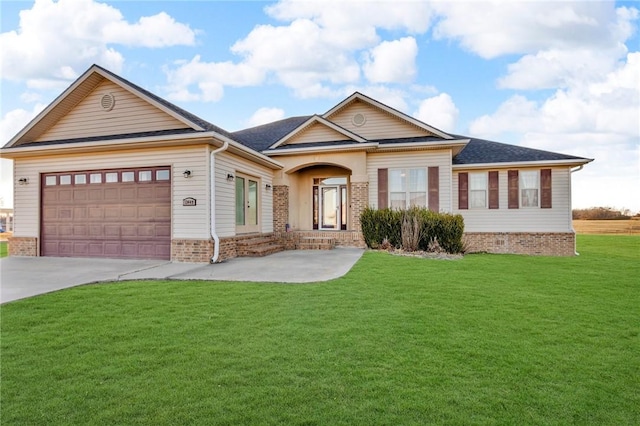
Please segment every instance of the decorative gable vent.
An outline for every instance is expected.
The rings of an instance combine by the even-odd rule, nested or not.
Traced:
[[[365,115],[361,113],[358,113],[353,116],[352,121],[353,124],[358,127],[363,126],[366,122],[366,117]]]
[[[106,111],[110,111],[114,108],[115,104],[115,98],[113,94],[109,93],[104,95],[103,95],[100,101],[101,107]]]

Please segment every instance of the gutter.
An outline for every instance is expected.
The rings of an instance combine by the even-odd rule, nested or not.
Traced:
[[[216,232],[216,217],[215,213],[216,209],[215,202],[215,189],[216,185],[215,174],[215,155],[220,152],[225,151],[229,145],[228,141],[225,140],[220,148],[211,151],[210,156],[210,172],[211,176],[210,195],[210,216],[211,220],[210,227],[210,232],[214,242],[214,253],[209,263],[216,263],[219,256],[219,251],[220,239]]]
[[[572,209],[570,209],[569,214],[569,219],[571,224],[571,228],[575,236],[575,230],[572,223],[573,221],[572,213]],[[584,164],[580,164],[577,168],[573,169],[570,170],[571,175],[572,174],[581,170],[584,168]],[[576,256],[580,256],[580,254],[577,250],[577,239],[574,239],[574,253]],[[570,197],[571,195],[571,191],[569,191]],[[571,198],[570,201],[570,207],[571,205]],[[571,184],[571,179],[570,182]]]

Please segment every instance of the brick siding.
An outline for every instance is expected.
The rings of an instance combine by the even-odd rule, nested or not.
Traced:
[[[273,188],[273,229],[275,234],[279,236],[286,232],[286,225],[289,221],[289,187],[285,185],[275,185]]]
[[[516,254],[533,255],[556,256],[575,256],[575,233],[464,233],[464,239],[468,253],[483,252],[501,254]]]
[[[33,257],[38,256],[38,239],[34,237],[10,237],[8,240],[8,256],[28,256]]]
[[[351,182],[350,189],[351,193],[350,196],[350,229],[356,231],[361,231],[360,218],[361,214],[369,204],[368,195],[369,191],[368,186],[368,182]]]

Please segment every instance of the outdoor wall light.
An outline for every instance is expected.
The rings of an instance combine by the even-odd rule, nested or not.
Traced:
[[[20,185],[24,185],[28,184],[29,181],[28,178],[20,178],[18,181],[18,182]]]
[[[192,177],[192,173],[191,170],[185,170],[183,173],[184,178],[188,178]]]
[[[228,176],[226,177],[227,181],[232,182],[234,179],[234,175],[230,173],[226,175]]]
[[[271,184],[266,184],[265,187],[266,190],[271,190],[272,187]]]

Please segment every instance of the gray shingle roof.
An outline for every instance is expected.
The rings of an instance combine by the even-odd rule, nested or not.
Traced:
[[[39,146],[77,143],[90,142],[95,142],[113,140],[135,138],[158,136],[164,136],[182,134],[188,134],[199,133],[191,129],[175,129],[169,130],[152,131],[132,133],[112,135],[99,136],[76,138],[57,140],[23,143],[18,147]]]
[[[453,160],[454,165],[518,162],[551,161],[568,160],[588,160],[584,158],[558,153],[491,141],[480,139],[454,135],[462,139],[470,139],[470,141],[465,147]]]
[[[272,145],[311,118],[313,116],[299,116],[289,118],[266,124],[246,129],[232,133],[233,138],[244,145],[259,152],[266,150]]]

